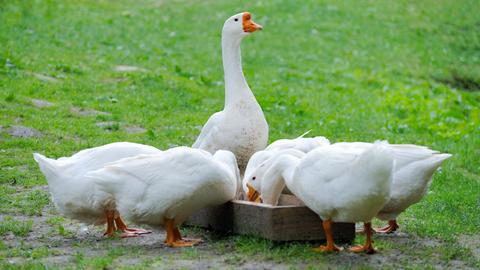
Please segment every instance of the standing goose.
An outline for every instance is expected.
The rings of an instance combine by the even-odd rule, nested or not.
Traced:
[[[241,173],[243,174],[248,161],[251,155],[256,152],[265,148],[268,140],[268,126],[262,110],[246,81],[242,69],[240,44],[243,39],[251,33],[263,28],[251,20],[251,14],[247,12],[243,12],[235,15],[225,21],[222,32],[222,51],[225,85],[225,102],[223,111],[212,114],[202,129],[200,134],[192,147],[202,149],[214,154],[218,150],[222,149],[232,151],[236,156]]]
[[[133,237],[139,234],[150,233],[145,230],[128,228],[118,214],[115,201],[112,196],[99,190],[97,185],[85,177],[88,172],[102,168],[104,164],[140,154],[150,154],[161,153],[161,150],[154,147],[140,144],[124,142],[118,142],[83,150],[70,157],[63,157],[56,160],[48,158],[38,153],[34,153],[34,159],[39,165],[40,169],[47,179],[49,188],[54,204],[60,213],[70,218],[78,220],[87,224],[107,224],[105,235],[110,236],[114,235],[115,227],[122,232],[122,237]]]
[[[220,150],[213,155],[203,150],[184,147],[176,147],[155,155],[142,155],[124,159],[111,163],[96,171],[90,172],[87,176],[99,185],[101,190],[111,195],[116,199],[119,212],[127,219],[138,224],[147,224],[156,228],[166,228],[166,244],[171,247],[179,247],[192,246],[200,241],[194,240],[186,240],[181,237],[178,227],[189,215],[204,207],[221,204],[234,198],[239,187],[240,178],[237,163],[234,155],[230,151]]]
[[[388,201],[391,185],[392,172],[394,164],[391,151],[384,143],[376,143],[360,154],[355,151],[328,146],[320,147],[311,151],[302,158],[298,158],[288,154],[277,156],[269,165],[261,180],[261,190],[258,191],[264,203],[276,205],[278,201],[278,197],[285,184],[293,194],[303,201],[305,205],[320,216],[323,221],[323,226],[327,240],[327,245],[318,247],[315,251],[336,251],[340,250],[334,244],[331,228],[333,222],[364,222],[367,236],[365,245],[351,248],[354,252],[365,252],[370,254],[375,252],[371,239],[371,220],[382,208],[384,204]],[[257,195],[253,189],[248,194],[249,201],[256,201]],[[252,178],[248,180],[251,184],[259,179],[254,171]]]

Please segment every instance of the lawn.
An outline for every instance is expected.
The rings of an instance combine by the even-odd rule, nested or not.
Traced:
[[[0,268],[118,268],[285,268],[469,268],[480,268],[480,42],[480,2],[476,0],[374,1],[301,1],[285,0],[257,1],[247,4],[240,1],[194,1],[128,0],[108,1],[11,0],[0,2]],[[310,135],[324,135],[332,141],[371,141],[385,139],[392,143],[412,143],[425,145],[454,155],[436,174],[429,192],[422,202],[411,207],[399,217],[400,232],[393,236],[373,238],[381,253],[371,256],[349,254],[318,254],[310,251],[311,243],[277,244],[253,237],[237,236],[222,237],[199,229],[186,229],[186,233],[207,238],[200,247],[174,250],[163,247],[161,234],[134,239],[101,239],[101,228],[86,227],[58,215],[51,204],[44,179],[32,157],[34,151],[54,157],[70,155],[82,149],[117,141],[128,141],[152,145],[163,149],[180,145],[191,145],[209,116],[223,107],[223,72],[221,62],[220,34],[224,19],[245,9],[251,12],[254,20],[265,28],[245,39],[242,45],[244,73],[270,125],[270,140],[295,137],[311,129]]]

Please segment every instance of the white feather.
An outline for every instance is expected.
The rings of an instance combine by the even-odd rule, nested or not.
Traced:
[[[307,154],[295,169],[294,180],[285,182],[289,189],[324,220],[331,220],[335,222],[368,222],[377,214],[389,198],[393,166],[393,160],[391,152],[384,144],[376,143],[361,154],[347,149],[340,149],[330,146],[321,147]]]
[[[423,146],[408,144],[391,144],[387,146],[392,150],[393,159],[395,160],[395,166],[393,175],[392,190],[390,199],[378,215],[379,218],[385,220],[392,220],[405,210],[410,206],[420,201],[426,193],[431,182],[432,177],[437,168],[447,159],[452,156],[449,154],[442,154],[436,151]],[[336,143],[331,146],[342,149],[348,149],[356,153],[360,154],[372,145],[369,143],[353,142],[355,143]]]
[[[244,32],[242,26],[233,18],[241,17],[243,13],[237,14],[226,20],[222,32],[222,49],[223,63],[225,75],[225,105],[223,110],[212,115],[208,120],[202,129],[200,134],[192,147],[203,149],[213,154],[218,150],[228,150],[234,153],[237,159],[241,172],[243,173],[247,163],[252,154],[266,147],[268,140],[268,126],[262,110],[246,81],[243,74],[241,61],[240,46],[241,40],[248,35]]]
[[[34,158],[39,165],[40,169],[47,179],[53,202],[61,214],[88,224],[100,224],[105,223],[105,210],[115,210],[115,202],[112,196],[102,191],[91,181],[85,177],[86,173],[100,168],[106,164],[123,158],[133,156],[139,154],[147,154],[160,153],[161,151],[154,147],[139,144],[124,142],[117,142],[98,147],[83,150],[69,157],[63,157],[56,160],[45,157],[37,153],[34,153]]]
[[[231,152],[223,151],[213,156],[206,151],[184,147],[176,147],[159,154],[123,159],[108,165],[101,169],[88,173],[87,177],[99,185],[102,191],[110,194],[116,198],[117,208],[121,215],[127,219],[139,224],[146,224],[156,227],[162,227],[165,218],[174,219],[176,224],[180,224],[192,213],[204,207],[223,203],[235,197],[239,181],[236,160]]]

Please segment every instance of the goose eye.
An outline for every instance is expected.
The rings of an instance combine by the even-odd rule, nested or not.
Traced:
[[[256,179],[255,175],[253,178],[252,176],[252,180],[255,180]]]
[[[238,21],[238,18],[235,18],[234,21]]]

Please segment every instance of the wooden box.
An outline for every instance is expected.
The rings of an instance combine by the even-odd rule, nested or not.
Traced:
[[[278,206],[272,206],[250,202],[242,200],[234,200],[222,205],[203,209],[190,217],[184,224],[189,225],[198,226],[225,233],[244,234],[254,235],[275,241],[308,241],[325,240],[325,237],[322,225],[322,221],[317,214],[312,211],[293,195],[285,195],[281,194]],[[334,223],[333,228],[335,242],[351,242],[355,237],[355,223]]]

